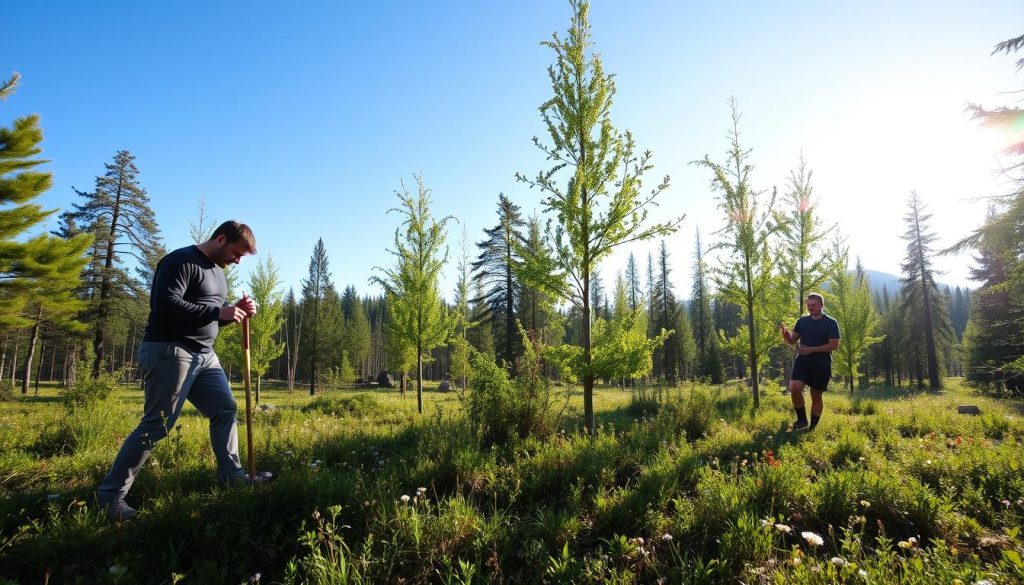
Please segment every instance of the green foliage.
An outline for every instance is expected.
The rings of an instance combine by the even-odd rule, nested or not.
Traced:
[[[107,399],[118,386],[118,381],[121,376],[121,372],[114,373],[102,372],[97,377],[91,377],[92,363],[87,360],[81,360],[75,363],[74,382],[62,390],[61,399],[66,408],[73,411],[78,408],[94,405]]]
[[[272,256],[268,255],[266,261],[259,261],[250,274],[249,285],[251,295],[257,306],[257,314],[250,319],[250,340],[251,367],[258,377],[266,374],[272,362],[284,353],[284,343],[276,341],[275,337],[281,329],[284,322],[282,295],[277,267]]]
[[[0,382],[0,402],[8,402],[14,400],[16,397],[14,393],[14,384],[9,378],[3,378]]]
[[[74,233],[66,239],[42,234],[29,237],[30,231],[55,212],[31,202],[52,187],[52,174],[31,169],[48,161],[36,158],[42,151],[40,144],[43,138],[37,114],[15,119],[10,127],[0,127],[0,266],[0,328],[23,327],[32,324],[25,311],[31,300],[35,310],[40,302],[46,303],[46,316],[54,315],[58,321],[69,322],[69,318],[79,308],[70,293],[77,285],[79,276],[86,261],[84,254],[93,242],[89,233]],[[10,79],[0,85],[0,102],[13,94],[21,78],[15,72]],[[39,312],[32,310],[31,315],[36,316]]]
[[[550,380],[543,376],[541,356],[545,349],[537,342],[529,339],[524,329],[520,325],[519,330],[524,348],[523,354],[517,365],[520,373],[514,380],[510,378],[507,366],[499,366],[486,356],[474,351],[471,356],[471,370],[469,378],[469,391],[462,397],[470,423],[484,445],[506,444],[514,440],[530,437],[545,439],[554,433],[562,412],[555,410],[555,393]]]
[[[302,408],[302,412],[313,413],[313,412],[336,417],[351,417],[360,418],[382,414],[388,410],[380,400],[369,394],[362,393],[349,396],[325,395],[315,398]]]
[[[855,378],[859,375],[861,360],[871,346],[881,341],[885,337],[873,335],[880,323],[880,319],[875,310],[868,280],[859,263],[856,276],[851,276],[846,269],[846,256],[844,252],[838,264],[839,268],[831,282],[828,307],[828,314],[838,321],[842,337],[838,351],[833,352],[835,371],[846,378],[849,389],[853,391]]]
[[[616,131],[611,121],[610,111],[615,90],[613,76],[606,73],[590,39],[589,3],[572,1],[573,12],[567,38],[563,39],[556,34],[542,45],[554,50],[556,62],[548,70],[554,96],[539,108],[551,142],[549,146],[534,137],[534,144],[555,164],[552,168],[538,174],[534,180],[517,173],[517,178],[543,191],[545,212],[553,214],[558,224],[548,227],[548,235],[555,251],[551,258],[530,254],[525,257],[523,273],[526,280],[559,299],[571,302],[582,311],[583,361],[589,365],[592,359],[590,285],[599,263],[618,245],[672,233],[682,218],[646,226],[649,206],[668,185],[668,176],[648,194],[643,194],[643,176],[653,168],[649,150],[638,156],[632,133]],[[592,374],[583,374],[585,424],[591,435],[595,432]]]
[[[403,181],[401,191],[395,191],[402,207],[391,209],[403,215],[404,237],[401,228],[396,228],[394,239],[395,249],[388,251],[397,258],[395,267],[388,269],[376,267],[384,276],[373,276],[370,281],[382,285],[388,302],[389,319],[386,325],[388,337],[401,348],[412,350],[417,364],[417,409],[422,415],[422,362],[430,359],[431,350],[447,342],[456,324],[456,319],[450,314],[438,288],[439,274],[447,260],[447,249],[444,245],[446,225],[451,216],[435,220],[430,213],[430,190],[426,188],[420,176],[416,176],[418,191],[415,198],[410,195]]]
[[[770,350],[783,343],[777,330],[779,316],[787,313],[786,308],[789,304],[786,283],[777,273],[778,255],[773,252],[774,239],[783,229],[783,222],[775,215],[775,191],[765,204],[761,199],[763,192],[755,191],[749,182],[753,167],[749,162],[749,152],[740,145],[738,125],[740,117],[735,99],[731,99],[732,124],[727,162],[723,164],[712,162],[709,157],[693,162],[712,170],[712,187],[720,193],[719,206],[725,217],[725,226],[720,232],[723,238],[715,247],[726,251],[722,265],[716,269],[715,278],[720,301],[740,308],[743,323],[738,329],[736,336],[725,340],[724,346],[734,355],[744,357],[747,361],[755,409],[760,405],[759,370],[767,361]]]

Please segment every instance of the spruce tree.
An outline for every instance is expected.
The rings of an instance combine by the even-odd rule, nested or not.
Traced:
[[[941,387],[942,374],[939,361],[939,344],[951,334],[946,312],[934,280],[932,264],[933,251],[931,246],[937,238],[929,229],[927,223],[931,216],[925,212],[925,206],[916,191],[911,191],[908,201],[908,211],[904,218],[908,228],[901,237],[907,242],[906,257],[902,265],[903,275],[902,279],[903,303],[909,315],[913,334],[911,338],[915,349],[918,384],[923,380],[922,373],[926,371],[930,388],[937,389]]]
[[[519,285],[516,276],[518,265],[522,262],[519,252],[527,241],[522,232],[526,224],[519,207],[511,202],[504,194],[499,194],[497,226],[484,230],[486,238],[476,244],[481,251],[471,266],[474,280],[482,285],[483,297],[473,300],[482,301],[486,309],[481,326],[494,327],[498,357],[510,365],[514,364],[521,347],[521,341],[516,328],[516,291]]]
[[[806,161],[801,153],[798,170],[790,172],[789,182],[790,186],[782,202],[788,211],[784,215],[785,220],[780,222],[782,241],[780,248],[780,269],[792,289],[790,317],[794,320],[802,315],[804,300],[809,293],[819,289],[829,280],[835,270],[838,259],[834,258],[825,245],[826,236],[836,226],[824,227],[817,213],[818,202],[813,198],[812,172],[806,168]]]
[[[303,326],[300,345],[309,365],[310,396],[315,394],[325,355],[323,340],[326,336],[325,327],[325,316],[328,310],[325,305],[330,302],[328,290],[332,288],[329,261],[322,238],[318,238],[311,256],[307,278],[302,281],[302,293],[301,302]]]
[[[554,246],[556,267],[539,267],[531,272],[538,281],[552,285],[551,292],[580,309],[583,359],[582,372],[585,426],[592,437],[596,431],[593,397],[594,370],[591,333],[591,279],[600,262],[619,245],[671,233],[682,218],[646,226],[648,207],[668,185],[667,177],[648,194],[643,194],[643,177],[652,168],[650,151],[639,155],[631,132],[619,132],[612,124],[610,110],[615,92],[613,77],[605,73],[601,59],[593,50],[589,20],[589,3],[570,0],[572,16],[567,38],[561,38],[556,34],[543,44],[554,51],[556,63],[548,70],[554,96],[541,105],[541,112],[551,143],[545,144],[535,137],[534,143],[555,165],[532,179],[517,175],[519,179],[541,190],[546,196],[543,202],[546,211],[553,214],[557,224],[551,236]],[[554,281],[553,273],[566,277],[560,282]]]
[[[97,177],[93,191],[75,191],[86,202],[73,205],[75,219],[95,234],[97,246],[94,250],[93,264],[97,273],[95,283],[97,289],[93,298],[94,330],[93,348],[95,354],[92,371],[94,377],[99,375],[103,363],[108,359],[107,352],[108,330],[116,305],[136,292],[126,267],[126,256],[145,264],[146,251],[156,249],[160,244],[159,228],[150,204],[150,198],[139,182],[139,171],[135,163],[135,157],[127,149],[116,152],[112,162],[105,164],[105,174]]]
[[[627,262],[626,273],[625,277],[627,286],[627,294],[629,301],[631,310],[635,310],[642,303],[643,293],[640,284],[640,276],[639,271],[634,253],[630,252]]]
[[[706,380],[713,384],[722,384],[724,377],[717,332],[711,307],[711,294],[708,284],[708,275],[699,228],[696,233],[694,270],[690,320],[693,328],[693,336],[696,349],[696,377]]]

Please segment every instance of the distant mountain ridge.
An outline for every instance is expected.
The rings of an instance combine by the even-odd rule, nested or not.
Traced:
[[[880,271],[865,269],[864,272],[868,277],[870,286],[872,291],[881,291],[884,286],[890,295],[898,293],[901,287],[900,276]],[[951,290],[955,290],[956,286],[938,282],[935,283],[941,292],[948,286]],[[851,274],[855,271],[850,271]]]

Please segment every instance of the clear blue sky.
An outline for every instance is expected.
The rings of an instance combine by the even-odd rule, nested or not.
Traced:
[[[551,93],[546,71],[553,54],[538,44],[568,26],[569,4],[555,0],[511,2],[245,2],[49,2],[0,4],[5,43],[0,56],[0,76],[21,72],[21,90],[0,107],[0,125],[28,112],[40,113],[55,187],[41,199],[48,207],[65,208],[77,199],[71,186],[87,191],[118,149],[133,151],[169,249],[186,244],[201,196],[215,219],[237,218],[254,226],[261,256],[273,254],[287,286],[300,287],[316,237],[323,237],[337,288],[354,283],[361,294],[378,292],[366,283],[374,265],[387,265],[397,216],[385,214],[396,202],[393,191],[420,172],[433,192],[436,214],[457,216],[474,241],[494,222],[497,194],[504,191],[529,214],[538,211],[539,194],[514,181],[516,171],[533,175],[547,166],[530,139],[545,132],[537,108]],[[755,186],[784,188],[802,150],[815,176],[815,192],[826,220],[835,223],[868,268],[897,273],[905,245],[899,238],[908,190],[916,188],[929,205],[941,244],[950,244],[982,220],[985,204],[967,201],[1004,190],[995,174],[997,137],[983,136],[963,112],[968,101],[1005,105],[1018,98],[1000,93],[1023,87],[1012,56],[989,56],[994,43],[1022,34],[1024,4],[1017,0],[979,2],[614,2],[597,0],[591,10],[594,40],[618,86],[612,120],[655,154],[651,185],[666,173],[673,177],[658,213],[688,215],[679,233],[668,240],[679,294],[689,296],[693,233],[698,226],[707,238],[721,225],[707,171],[687,164],[707,154],[720,160],[726,148],[730,95],[740,101],[742,138],[752,150]],[[947,282],[966,283],[968,256],[939,260]],[[643,259],[656,243],[635,246],[611,258],[601,272],[610,282],[630,249]],[[462,226],[453,224],[449,239],[453,260]],[[449,290],[455,273],[452,261],[444,283]],[[242,275],[256,263],[247,257]]]

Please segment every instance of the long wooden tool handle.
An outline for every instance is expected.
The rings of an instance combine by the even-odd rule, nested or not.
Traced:
[[[246,410],[246,426],[248,450],[248,464],[249,474],[251,478],[255,478],[254,447],[253,442],[252,419],[251,386],[251,375],[250,371],[251,367],[250,340],[250,321],[248,315],[243,321],[244,379]]]

